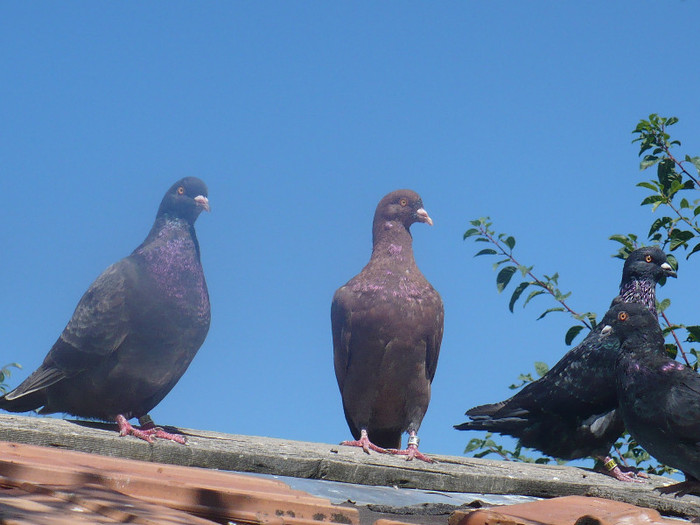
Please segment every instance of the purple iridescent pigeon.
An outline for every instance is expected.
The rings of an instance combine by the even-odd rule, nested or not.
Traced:
[[[524,446],[537,449],[550,456],[568,460],[594,456],[606,466],[604,472],[621,481],[634,481],[635,477],[621,470],[607,453],[625,429],[620,414],[616,411],[617,401],[614,370],[618,347],[610,343],[601,333],[602,325],[598,324],[579,345],[571,350],[541,378],[527,385],[514,396],[502,402],[478,406],[467,411],[470,420],[454,427],[459,430],[483,430],[513,436]],[[613,306],[620,303],[639,303],[657,319],[655,285],[667,276],[676,276],[664,252],[657,247],[643,247],[631,252],[624,264],[619,294],[612,302]]]
[[[41,414],[60,412],[87,418],[117,421],[121,435],[131,434],[150,442],[155,436],[184,443],[183,436],[167,433],[150,423],[138,429],[127,421],[133,417],[150,422],[147,414],[167,395],[187,369],[206,337],[210,322],[210,305],[194,224],[200,212],[209,210],[207,186],[199,178],[187,177],[176,182],[165,194],[158,210],[154,224],[144,242],[127,257],[107,268],[94,282],[80,300],[69,322],[40,367],[15,389],[0,398],[0,408],[14,413],[38,409]]]
[[[602,322],[604,335],[619,341],[620,347],[616,366],[618,407],[627,429],[636,442],[661,463],[682,470],[686,477],[686,481],[657,489],[664,493],[675,493],[677,497],[689,493],[700,494],[700,375],[694,370],[670,358],[665,352],[663,335],[658,323],[648,312],[633,305],[619,304],[610,310]]]

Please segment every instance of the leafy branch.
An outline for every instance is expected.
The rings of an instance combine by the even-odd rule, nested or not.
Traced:
[[[22,368],[20,364],[16,363],[11,363],[6,365],[0,369],[0,393],[5,394],[7,391],[7,386],[5,383],[6,379],[10,376],[11,372],[10,367],[13,367],[18,369]]]
[[[470,440],[465,449],[465,453],[473,452],[479,450],[472,457],[481,458],[493,454],[498,456],[505,461],[514,461],[541,464],[547,464],[553,462],[557,464],[565,464],[566,461],[556,459],[544,456],[533,458],[523,453],[523,447],[518,443],[512,452],[494,441],[492,433],[488,433],[482,438],[474,438]],[[524,448],[526,451],[531,449]]]
[[[508,309],[513,312],[514,306],[528,287],[536,288],[529,293],[523,303],[523,308],[535,297],[548,293],[560,306],[549,308],[542,313],[536,320],[542,319],[551,312],[567,312],[581,323],[570,327],[565,336],[565,343],[569,346],[584,327],[591,329],[597,324],[595,314],[591,312],[579,313],[573,310],[566,302],[572,292],[562,292],[558,287],[559,274],[545,275],[541,279],[533,273],[534,266],[527,266],[522,264],[514,257],[513,252],[516,242],[514,237],[503,233],[497,234],[492,228],[493,224],[489,217],[483,217],[469,222],[473,227],[464,233],[463,239],[474,237],[475,242],[488,242],[496,248],[484,248],[474,256],[491,255],[505,257],[493,264],[494,270],[501,268],[496,279],[497,288],[499,293],[507,287],[515,273],[519,270],[523,279],[516,287],[511,296]]]
[[[700,156],[680,156],[672,153],[673,148],[681,146],[681,141],[671,139],[667,128],[679,122],[677,117],[666,118],[653,114],[639,122],[633,131],[635,137],[632,142],[640,142],[640,170],[644,171],[653,166],[657,166],[655,178],[636,184],[650,192],[641,202],[642,206],[650,205],[653,213],[662,208],[671,211],[653,221],[647,235],[648,240],[661,245],[662,249],[672,252],[682,249],[686,251],[686,260],[700,250],[700,199],[690,200],[684,196],[690,191],[700,189]],[[558,287],[559,273],[539,278],[534,275],[532,266],[524,266],[512,255],[516,242],[514,237],[493,231],[490,217],[469,221],[472,227],[464,233],[464,239],[473,237],[476,242],[486,242],[493,246],[480,251],[474,256],[491,255],[502,257],[493,266],[495,270],[500,269],[496,279],[499,294],[507,287],[515,273],[520,270],[523,280],[516,286],[509,303],[509,310],[513,313],[513,307],[528,287],[534,288],[523,302],[523,308],[536,296],[548,294],[560,305],[543,311],[538,320],[555,311],[568,312],[580,323],[568,329],[564,340],[569,345],[584,327],[595,328],[595,314],[589,312],[578,314],[566,302],[572,292],[562,293]],[[672,335],[673,343],[666,343],[666,351],[674,359],[680,354],[685,363],[697,370],[699,353],[695,348],[684,350],[677,332],[684,329],[687,333],[685,342],[700,343],[700,325],[672,324],[665,312],[671,302],[665,298],[656,304],[663,323],[664,336]],[[642,466],[650,473],[661,474],[675,471],[669,467],[659,464],[626,433],[614,446],[623,462],[633,461],[637,467]],[[495,442],[489,432],[484,439],[471,439],[465,452],[480,451],[473,455],[479,458],[493,453],[507,460],[544,463],[547,458],[532,459],[524,455],[519,445],[511,452]],[[621,244],[615,256],[624,259],[639,245],[637,235],[632,233],[625,235],[615,234],[609,238]],[[519,383],[511,385],[510,389],[516,389],[533,380],[532,374],[520,374]],[[677,269],[677,261],[672,253],[667,253],[669,263]],[[536,371],[542,375],[546,370],[544,363],[536,363]]]
[[[651,194],[642,201],[641,205],[651,205],[654,213],[662,204],[670,209],[674,216],[663,216],[653,221],[647,237],[654,242],[660,242],[672,252],[681,247],[687,250],[690,246],[690,242],[700,235],[700,227],[697,218],[700,213],[700,200],[690,201],[684,197],[676,202],[676,198],[683,192],[700,188],[698,173],[700,169],[700,157],[685,155],[683,162],[670,152],[674,147],[682,145],[679,140],[672,140],[667,131],[668,127],[677,123],[679,118],[673,117],[665,118],[652,113],[648,120],[642,119],[633,131],[636,136],[632,142],[640,142],[639,156],[643,158],[640,163],[640,171],[657,165],[656,178],[638,183],[637,186],[650,190]],[[686,259],[700,250],[700,242],[697,242],[689,252]],[[686,167],[691,164],[696,173],[694,174]]]

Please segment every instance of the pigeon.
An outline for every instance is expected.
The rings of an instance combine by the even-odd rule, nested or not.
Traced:
[[[598,324],[579,345],[571,350],[541,378],[527,385],[510,399],[497,403],[478,406],[466,411],[471,420],[454,427],[459,430],[483,430],[517,437],[522,446],[533,448],[553,457],[568,460],[594,456],[603,463],[608,474],[622,481],[635,481],[635,476],[622,471],[607,453],[625,429],[622,419],[615,409],[617,405],[614,370],[618,345],[602,335],[602,325]],[[619,294],[611,304],[639,303],[657,318],[655,285],[669,276],[676,276],[663,251],[657,247],[642,247],[631,252],[624,264]]]
[[[700,376],[692,369],[670,358],[664,351],[664,339],[658,323],[647,311],[637,305],[620,304],[611,309],[603,320],[603,334],[621,341],[615,370],[617,393],[620,412],[627,430],[639,445],[660,462],[680,470],[685,474],[686,481],[657,489],[664,493],[675,493],[678,497],[691,492],[697,494],[700,489]]]
[[[80,300],[70,320],[38,369],[16,388],[0,398],[0,408],[12,412],[23,412],[38,409],[40,414],[60,412],[86,418],[117,422],[121,436],[130,434],[150,442],[156,437],[184,443],[183,436],[167,433],[152,423],[148,414],[168,393],[183,375],[205,339],[210,325],[210,305],[194,224],[202,210],[209,211],[208,189],[202,180],[187,176],[172,185],[163,198],[148,236],[130,255],[107,268],[91,285]],[[143,427],[135,428],[128,422],[132,418],[139,418]]]
[[[335,372],[342,399],[346,419],[355,441],[346,441],[340,444],[361,447],[368,453],[370,449],[378,452],[406,455],[408,461],[416,458],[429,462],[433,461],[418,450],[419,440],[417,434],[431,397],[431,384],[435,374],[443,332],[444,310],[440,296],[418,269],[413,254],[410,226],[416,222],[433,224],[418,194],[409,190],[399,190],[388,194],[378,203],[373,222],[373,250],[370,260],[363,270],[335,292],[332,303],[331,314]],[[403,432],[409,433],[407,448],[399,451]]]

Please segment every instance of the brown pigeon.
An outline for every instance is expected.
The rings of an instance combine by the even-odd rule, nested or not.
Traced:
[[[370,449],[380,452],[407,455],[407,459],[431,460],[418,450],[418,431],[429,404],[431,393],[431,383],[435,374],[443,332],[444,309],[441,298],[417,267],[413,253],[410,226],[415,222],[432,223],[419,195],[409,190],[398,190],[387,195],[378,203],[373,222],[373,251],[369,262],[360,273],[337,290],[332,301],[331,314],[335,371],[342,398],[345,416],[355,441],[346,441],[341,444],[362,447],[367,453]],[[406,450],[400,450],[402,432],[410,434]]]
[[[194,224],[201,211],[209,209],[206,184],[198,178],[188,177],[177,181],[163,197],[152,228],[143,243],[128,256],[106,269],[88,289],[79,302],[72,317],[40,367],[15,389],[0,398],[0,408],[13,412],[22,412],[41,408],[40,413],[64,412],[81,417],[117,421],[121,435],[130,434],[150,442],[157,437],[184,443],[183,436],[170,434],[154,426],[147,415],[171,390],[186,370],[206,337],[210,322],[210,306]],[[132,427],[128,419],[138,417],[144,425],[141,429]]]

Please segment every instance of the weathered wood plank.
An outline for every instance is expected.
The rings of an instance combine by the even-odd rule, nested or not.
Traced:
[[[540,465],[451,456],[432,456],[438,463],[408,462],[402,457],[363,453],[360,449],[327,444],[292,441],[273,438],[232,435],[205,431],[181,429],[189,437],[187,446],[161,441],[151,444],[132,438],[119,438],[113,426],[48,418],[0,415],[0,440],[63,448],[92,453],[162,463],[246,472],[252,472],[348,482],[369,485],[380,485],[441,491],[529,495],[543,497],[571,495],[593,495],[657,509],[664,514],[691,516],[700,516],[700,498],[693,496],[678,498],[658,494],[652,488],[669,483],[670,479],[654,476],[648,483],[622,483],[589,470],[566,466]]]

